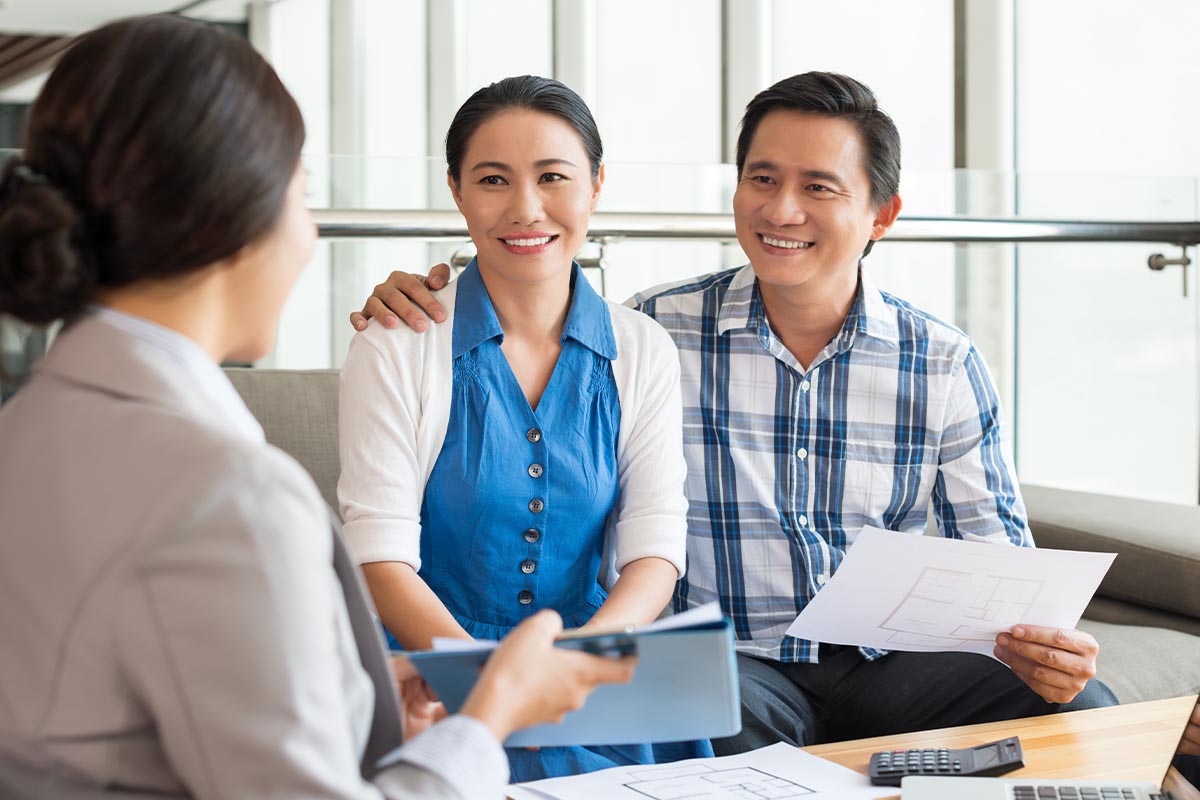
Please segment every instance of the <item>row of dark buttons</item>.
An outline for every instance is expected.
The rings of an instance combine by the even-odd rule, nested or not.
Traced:
[[[915,760],[950,759],[950,752],[948,749],[930,749],[919,750],[883,752],[879,755],[879,761],[884,762],[895,760],[899,762],[906,759],[911,762]]]
[[[531,590],[521,590],[518,595],[518,602],[523,605],[533,604],[534,596]],[[536,543],[540,538],[540,532],[535,528],[530,528],[525,531],[524,536],[525,541],[529,543]],[[538,443],[542,438],[542,432],[537,428],[530,428],[526,433],[527,440],[531,443]],[[545,504],[541,499],[534,498],[528,505],[530,511],[535,514],[539,513],[544,510]],[[527,471],[531,478],[539,478],[545,470],[540,464],[534,463],[529,466]],[[520,564],[521,571],[526,574],[532,574],[536,569],[536,564],[533,560],[527,559]]]
[[[961,763],[956,762],[953,766],[946,764],[916,764],[888,766],[881,765],[877,767],[877,772],[881,775],[930,773],[954,773],[962,771]]]

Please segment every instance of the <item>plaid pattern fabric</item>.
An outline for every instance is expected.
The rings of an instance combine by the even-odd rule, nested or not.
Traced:
[[[752,269],[748,266],[642,292],[629,302],[668,329],[679,349],[682,371],[685,452],[688,464],[688,571],[675,593],[675,611],[717,600],[733,621],[740,652],[787,662],[817,662],[816,643],[785,636],[784,631],[835,570],[860,529],[866,524],[914,536],[924,532],[931,503],[942,536],[1032,546],[1001,420],[998,396],[983,359],[963,332],[879,290],[861,272],[858,296],[840,332],[805,371],[770,329]],[[865,658],[877,658],[885,652],[863,648]]]

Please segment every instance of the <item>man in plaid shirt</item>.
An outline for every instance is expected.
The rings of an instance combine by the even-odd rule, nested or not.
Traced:
[[[641,292],[631,302],[669,330],[681,355],[689,503],[688,570],[675,595],[677,611],[717,599],[736,629],[743,710],[743,732],[713,745],[720,756],[783,741],[800,745],[1116,704],[1116,697],[1094,677],[1098,643],[1086,632],[1022,625],[996,638],[996,662],[975,654],[894,652],[815,643],[786,636],[785,630],[835,570],[859,531],[868,525],[915,536],[923,533],[931,504],[942,536],[1033,547],[1008,450],[996,389],[980,354],[963,332],[875,288],[860,261],[899,215],[900,140],[896,127],[866,86],[846,76],[816,72],[787,78],[757,95],[746,108],[737,145],[738,183],[733,202],[738,241],[750,260],[747,266]],[[443,311],[419,280],[395,272],[367,303],[363,313],[397,325],[392,311],[421,329],[425,319],[402,291],[438,321]],[[443,286],[449,272],[438,268],[429,279],[431,288]]]

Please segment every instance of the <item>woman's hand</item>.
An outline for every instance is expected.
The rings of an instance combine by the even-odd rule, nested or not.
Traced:
[[[502,743],[515,731],[537,724],[558,722],[569,712],[582,707],[589,694],[600,684],[628,682],[632,677],[636,661],[632,656],[618,659],[589,655],[579,651],[555,647],[555,640],[562,631],[561,617],[553,611],[545,610],[526,620],[509,634],[489,658],[461,712],[482,721]]]
[[[404,736],[406,740],[416,736],[447,715],[444,707],[413,665],[406,657],[392,656],[390,660],[398,689]]]
[[[589,621],[576,632],[583,633],[595,631],[599,632],[631,625],[642,625],[654,621],[669,602],[680,575],[671,562],[659,557],[646,557],[631,562],[623,568],[608,597]]]

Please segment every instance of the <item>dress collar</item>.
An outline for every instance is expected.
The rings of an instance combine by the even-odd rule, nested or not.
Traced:
[[[477,260],[472,259],[457,280],[452,350],[453,358],[474,349],[484,342],[494,339],[503,340],[504,333],[478,269]],[[614,333],[606,301],[597,294],[585,277],[578,263],[572,262],[571,299],[562,333],[562,343],[571,338],[606,359],[613,360],[617,355]]]

